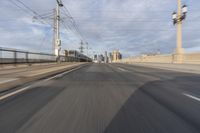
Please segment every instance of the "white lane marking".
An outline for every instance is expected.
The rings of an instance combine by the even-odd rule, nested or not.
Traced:
[[[1,84],[14,81],[19,79],[17,78],[10,78],[12,79],[6,78],[0,78],[1,79],[0,84]]]
[[[118,69],[122,71],[126,72],[128,71],[122,68],[118,67]]]
[[[64,75],[77,70],[81,68],[82,67],[77,67],[79,68],[75,68],[73,69],[62,73],[49,78],[44,80],[44,81],[48,81],[56,78],[62,77]]]
[[[0,97],[0,101],[12,96],[13,96],[20,93],[25,91],[29,89],[31,89],[32,86],[31,85],[26,87],[25,87],[17,90],[13,92],[7,94]],[[61,77],[66,74],[71,73],[69,72],[75,71],[81,68],[82,67],[77,67],[79,68],[75,68],[73,69],[62,73],[49,78],[42,81],[39,83],[44,82],[51,80],[55,78]]]
[[[5,99],[9,97],[17,94],[26,90],[30,89],[31,87],[32,86],[27,86],[27,87],[20,89],[5,95],[0,97],[0,101]]]
[[[182,94],[184,95],[195,100],[200,101],[200,97],[199,99],[198,97],[185,93]]]

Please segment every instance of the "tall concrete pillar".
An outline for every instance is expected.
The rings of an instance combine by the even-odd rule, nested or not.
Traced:
[[[177,42],[176,42],[177,44],[175,53],[174,58],[174,63],[183,63],[184,49],[182,47],[182,19],[181,21],[182,13],[182,7],[181,0],[177,0],[178,4],[177,20]]]

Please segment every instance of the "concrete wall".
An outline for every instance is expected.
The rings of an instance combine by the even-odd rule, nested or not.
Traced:
[[[148,56],[132,57],[123,59],[119,61],[116,62],[118,63],[138,63],[136,62],[141,63],[174,63],[175,61],[176,55],[170,54],[166,55],[154,55]],[[200,64],[200,53],[188,53],[183,55],[183,63],[186,64]]]
[[[200,53],[191,53],[189,54],[185,54],[184,57],[184,63],[187,64],[200,64]]]

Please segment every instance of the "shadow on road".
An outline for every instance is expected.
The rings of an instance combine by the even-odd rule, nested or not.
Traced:
[[[174,79],[170,80],[155,81],[149,82],[142,86],[135,92],[130,97],[122,107],[104,131],[104,133],[200,133],[200,114],[199,116],[200,109],[200,103],[190,98],[183,95],[183,93],[196,94],[200,94],[200,76],[182,76],[180,77],[175,77]]]
[[[49,102],[56,96],[63,91],[64,88],[60,88],[62,87],[56,89],[53,87],[47,86],[49,87],[45,89],[41,87],[35,87],[34,89],[30,90],[29,89],[29,93],[24,93],[11,98],[5,101],[6,104],[3,103],[5,102],[0,102],[0,133],[13,133],[18,129],[25,123],[39,110]]]

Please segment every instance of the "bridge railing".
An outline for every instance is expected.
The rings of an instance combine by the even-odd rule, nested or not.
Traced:
[[[37,53],[31,52],[20,50],[5,48],[0,47],[0,63],[2,64],[19,63],[37,63],[48,62],[52,62],[56,61],[56,59],[55,55],[48,54],[42,53]]]
[[[11,64],[28,63],[44,63],[55,62],[57,61],[57,57],[56,56],[52,54],[40,53],[26,51],[13,49],[8,48],[4,48],[0,47],[0,64]],[[89,60],[90,61],[91,59],[87,57],[88,59],[77,57],[72,57],[61,55],[60,58],[61,62],[80,62]]]

